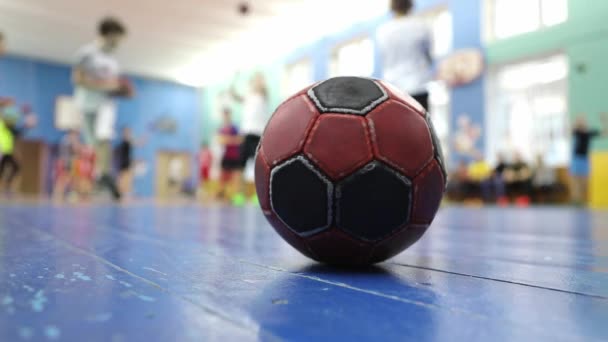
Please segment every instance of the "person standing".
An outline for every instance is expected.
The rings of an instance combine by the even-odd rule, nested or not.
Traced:
[[[209,183],[211,175],[211,171],[213,160],[213,154],[207,143],[203,142],[200,149],[198,156],[199,178],[199,194],[202,199],[207,199],[209,194]]]
[[[113,54],[126,34],[126,30],[122,23],[114,18],[104,18],[98,26],[98,38],[93,42],[82,47],[77,54],[77,61],[73,69],[72,78],[75,89],[74,96],[76,104],[83,115],[83,137],[85,145],[93,147],[96,153],[96,174],[101,185],[109,189],[114,199],[119,200],[121,195],[111,174],[112,159],[111,148],[111,140],[113,139],[116,110],[113,95],[128,95],[128,84],[121,81],[119,63]]]
[[[220,144],[224,146],[224,150],[221,162],[221,171],[218,191],[217,196],[219,200],[223,200],[225,197],[227,187],[232,183],[235,174],[237,174],[241,169],[242,165],[240,153],[240,145],[242,142],[242,138],[238,133],[238,128],[233,123],[230,109],[224,107],[223,112],[223,124],[218,133],[218,139]]]
[[[584,116],[580,115],[576,118],[572,132],[573,136],[573,154],[570,169],[572,184],[572,200],[575,204],[580,205],[585,204],[587,200],[588,184],[588,179],[590,171],[589,152],[592,140],[600,136],[608,136],[608,113],[602,113],[601,118],[602,130],[590,129]]]
[[[145,142],[145,138],[135,139],[133,136],[131,129],[125,126],[122,130],[122,137],[115,150],[115,155],[118,172],[118,185],[121,195],[127,195],[132,192],[133,174],[133,148],[142,146]]]
[[[241,96],[231,89],[232,97],[243,105],[241,129],[243,140],[240,146],[240,158],[241,164],[236,176],[239,180],[239,188],[237,193],[233,198],[233,204],[238,205],[244,204],[246,200],[244,195],[245,181],[243,175],[243,171],[246,167],[248,162],[255,157],[256,151],[267,122],[269,114],[268,103],[268,92],[264,76],[260,73],[256,73],[250,80],[250,90],[243,96]]]
[[[55,167],[54,183],[53,188],[53,199],[57,201],[62,201],[65,195],[66,191],[69,187],[77,188],[76,169],[78,157],[81,148],[80,133],[76,130],[71,129],[67,132],[60,142],[59,147],[59,155]]]
[[[383,74],[382,78],[410,95],[416,100],[427,110],[429,105],[428,100],[429,96],[427,87],[433,76],[432,68],[433,64],[431,54],[432,38],[431,29],[423,19],[412,17],[410,14],[414,5],[412,0],[391,0],[390,7],[393,17],[390,21],[379,27],[376,36],[382,63]]]
[[[0,97],[0,188],[8,191],[12,190],[13,182],[20,170],[20,165],[14,154],[16,140],[28,129],[36,125],[38,118],[33,114],[29,105],[22,106],[21,112],[13,106],[15,101],[11,98],[5,97]],[[0,31],[0,57],[5,53],[5,46],[4,35]]]
[[[29,129],[35,126],[37,122],[36,116],[32,113],[29,106],[25,106],[20,110],[9,105],[13,102],[5,99],[0,102],[0,190],[11,192],[13,189],[14,182],[20,170],[20,164],[15,154],[15,146],[19,138]]]

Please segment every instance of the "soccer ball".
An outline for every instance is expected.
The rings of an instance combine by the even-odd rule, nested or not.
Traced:
[[[416,101],[383,81],[356,77],[337,77],[318,83],[295,94],[280,105],[266,126],[256,157],[255,170],[256,189],[263,213],[274,228],[286,241],[306,256],[321,262],[336,264],[370,264],[385,260],[399,253],[419,239],[431,223],[439,207],[446,184],[446,174],[441,148],[428,115]]]

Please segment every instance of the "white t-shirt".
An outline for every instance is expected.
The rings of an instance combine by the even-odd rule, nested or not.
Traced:
[[[102,140],[109,140],[113,139],[115,134],[116,112],[117,112],[115,103],[112,101],[107,101],[102,105],[101,105],[96,114],[95,127],[95,135],[97,139]]]
[[[116,110],[114,102],[107,92],[92,89],[80,86],[76,86],[74,96],[75,104],[84,115],[97,115],[96,120],[96,134],[98,139],[111,139],[113,134],[116,114]],[[120,74],[120,70],[119,65],[116,59],[112,54],[102,50],[99,42],[93,42],[82,47],[77,53],[77,57],[76,66],[80,68],[88,77],[101,80],[110,80],[118,78]]]
[[[245,134],[253,134],[261,136],[267,123],[268,115],[268,105],[266,99],[263,95],[252,91],[244,97],[242,117],[241,131]]]
[[[402,17],[393,19],[380,27],[377,32],[377,41],[383,65],[383,79],[394,85],[403,91],[413,95],[426,92],[428,83],[432,80],[432,66],[428,58],[428,52],[431,47],[431,32],[429,27],[422,19],[409,17]]]

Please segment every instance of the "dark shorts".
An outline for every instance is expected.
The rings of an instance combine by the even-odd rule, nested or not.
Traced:
[[[12,154],[5,154],[0,157],[0,182],[4,180],[11,182],[15,178],[18,173],[20,168],[19,164],[15,158]]]
[[[429,110],[429,104],[428,102],[429,96],[428,92],[424,92],[426,93],[413,94],[411,95],[415,100],[421,104],[423,108],[427,111]]]
[[[231,159],[223,158],[221,162],[221,169],[227,171],[232,171],[236,170],[241,169],[241,160],[239,159]]]
[[[241,167],[244,169],[249,159],[254,158],[257,150],[257,147],[260,141],[260,136],[252,134],[246,134],[240,148],[240,157]]]

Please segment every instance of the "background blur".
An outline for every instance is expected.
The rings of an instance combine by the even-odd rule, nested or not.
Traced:
[[[173,198],[180,191],[171,189],[166,180],[175,168],[198,192],[213,191],[213,185],[200,191],[199,171],[201,144],[208,144],[214,157],[210,183],[219,177],[219,162],[222,149],[215,136],[222,121],[222,108],[231,107],[237,127],[242,107],[226,94],[232,88],[244,91],[252,74],[261,71],[266,77],[272,109],[291,94],[313,82],[340,75],[381,77],[382,69],[375,40],[376,28],[390,19],[387,2],[371,0],[259,0],[250,2],[207,0],[142,1],[0,0],[0,30],[4,35],[8,54],[0,59],[0,95],[31,105],[38,118],[38,125],[29,131],[17,149],[23,166],[17,192],[32,196],[48,196],[53,186],[53,167],[59,143],[74,117],[70,99],[73,90],[69,75],[78,47],[94,39],[98,20],[109,13],[121,19],[128,28],[128,36],[116,55],[124,71],[129,74],[137,90],[137,97],[119,101],[117,127],[130,126],[135,136],[146,136],[146,143],[135,149],[134,196],[141,198]],[[471,161],[482,159],[493,167],[500,152],[510,160],[518,153],[532,168],[541,154],[547,167],[555,171],[555,192],[547,202],[567,204],[570,180],[568,170],[572,156],[572,122],[576,116],[585,116],[590,126],[599,129],[600,113],[608,111],[605,83],[608,78],[608,21],[608,2],[587,0],[416,0],[414,13],[432,24],[434,40],[433,52],[437,71],[458,67],[458,55],[480,52],[483,57],[482,73],[471,82],[460,84],[443,75],[430,88],[431,114],[444,148],[453,181],[464,180]],[[599,138],[591,144],[590,203],[596,207],[608,207],[608,138]],[[462,194],[456,189],[449,199],[477,203],[475,190]]]

